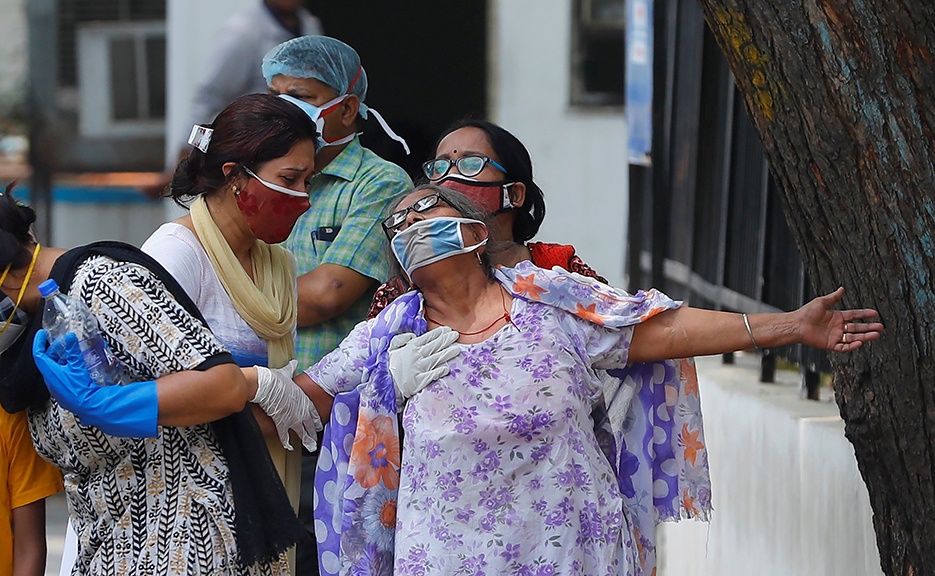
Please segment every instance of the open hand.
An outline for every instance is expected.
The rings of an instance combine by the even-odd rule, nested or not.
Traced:
[[[851,352],[862,346],[866,342],[879,338],[884,327],[880,322],[869,322],[865,320],[878,318],[878,311],[871,309],[859,309],[833,310],[832,308],[842,300],[845,292],[844,288],[840,287],[832,293],[817,297],[795,311],[799,316],[798,324],[800,332],[798,341],[813,347],[838,352]]]

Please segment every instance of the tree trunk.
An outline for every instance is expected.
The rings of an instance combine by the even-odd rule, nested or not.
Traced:
[[[882,568],[886,574],[935,575],[935,354],[933,348],[935,249],[935,30],[935,4],[930,0],[701,0],[706,19],[727,58],[764,145],[772,173],[783,192],[785,213],[809,274],[822,293],[846,286],[845,306],[878,308],[887,329],[881,339],[850,355],[834,354],[836,399],[870,496]]]

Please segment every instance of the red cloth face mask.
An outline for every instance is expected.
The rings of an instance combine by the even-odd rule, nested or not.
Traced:
[[[488,182],[481,182],[467,177],[450,175],[437,182],[438,186],[455,190],[467,196],[479,208],[487,215],[492,216],[514,208],[509,193],[509,188],[515,183],[510,181]]]
[[[286,240],[294,227],[297,220],[310,206],[308,195],[273,184],[264,181],[247,169],[247,173],[252,177],[244,188],[235,195],[238,207],[246,219],[249,227],[257,238],[269,244],[277,244]]]

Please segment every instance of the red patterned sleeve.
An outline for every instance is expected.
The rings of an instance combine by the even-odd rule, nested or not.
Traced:
[[[603,283],[606,284],[609,282],[605,278],[601,276],[589,266],[585,263],[575,254],[569,261],[567,270],[585,276],[594,278]]]
[[[594,278],[603,283],[608,284],[607,280],[598,274],[578,257],[573,246],[550,243],[534,242],[528,244],[532,258],[532,263],[541,268],[549,269],[558,266],[568,271]]]
[[[367,320],[371,319],[375,317],[390,303],[398,297],[411,289],[408,283],[400,277],[394,277],[379,286],[374,295],[371,306],[368,313]]]

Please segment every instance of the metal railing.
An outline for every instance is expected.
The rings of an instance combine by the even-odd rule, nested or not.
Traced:
[[[758,134],[751,123],[722,52],[706,26],[698,3],[667,0],[654,3],[654,76],[652,168],[633,166],[630,170],[630,240],[628,274],[631,287],[654,286],[694,306],[748,313],[792,310],[813,296],[796,246],[783,215],[780,193],[771,177]],[[796,345],[761,351],[761,381],[772,382],[779,358],[796,364],[801,368],[804,398],[818,399],[820,372],[831,372],[826,352]]]

